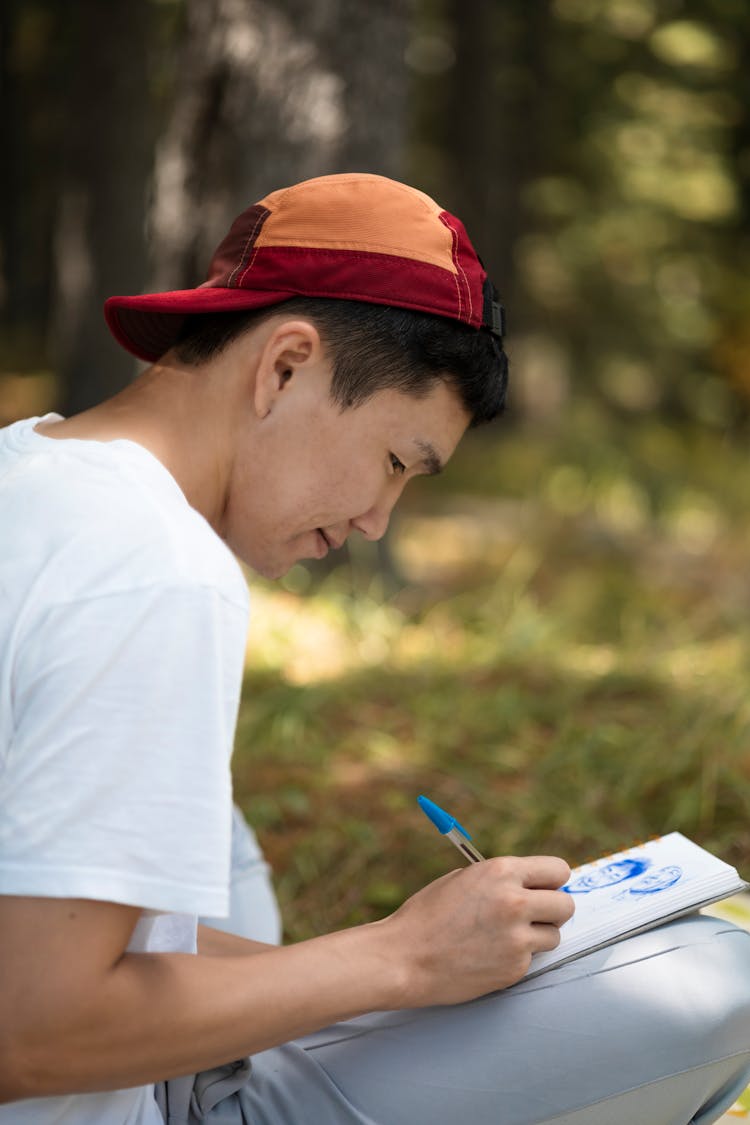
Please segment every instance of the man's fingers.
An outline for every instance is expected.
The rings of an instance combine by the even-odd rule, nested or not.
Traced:
[[[551,856],[532,856],[523,858],[522,883],[527,888],[557,889],[567,882],[570,876],[571,870],[568,864],[562,858]]]
[[[539,923],[534,923],[531,928],[533,932],[533,952],[544,952],[551,951],[557,948],[560,943],[560,931],[556,925],[551,925]]]
[[[575,903],[572,896],[564,892],[536,890],[529,898],[529,905],[532,923],[547,923],[557,926],[561,926],[573,916]]]

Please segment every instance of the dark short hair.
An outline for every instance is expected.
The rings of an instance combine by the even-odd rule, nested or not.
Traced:
[[[447,318],[396,307],[344,300],[299,297],[259,311],[187,315],[174,350],[180,361],[200,366],[222,351],[233,339],[277,313],[306,317],[315,324],[333,363],[331,397],[343,409],[359,406],[379,390],[392,388],[419,398],[428,394],[435,384],[442,380],[455,389],[470,419],[471,427],[490,420],[503,412],[508,376],[508,361],[498,339],[485,329],[475,329]]]

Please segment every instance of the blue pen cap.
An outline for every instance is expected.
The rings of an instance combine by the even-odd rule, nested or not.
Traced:
[[[422,810],[442,834],[446,834],[456,828],[466,839],[471,839],[470,835],[456,819],[442,809],[427,797],[420,795],[417,800]]]

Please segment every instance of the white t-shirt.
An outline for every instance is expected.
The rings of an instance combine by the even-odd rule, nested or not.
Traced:
[[[136,905],[144,909],[129,946],[130,951],[195,951],[196,915],[222,916],[228,913],[231,818],[230,757],[238,706],[248,614],[247,586],[234,556],[187,499],[165,467],[149,451],[129,440],[102,442],[49,438],[34,432],[35,417],[0,430],[0,893],[49,897],[78,897]],[[116,1092],[29,1100],[0,1106],[0,1125],[153,1125],[162,1125],[150,1085]]]

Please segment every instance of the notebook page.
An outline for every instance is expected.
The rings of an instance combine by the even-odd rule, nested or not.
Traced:
[[[529,975],[612,941],[620,937],[743,889],[745,885],[733,868],[677,832],[665,836],[576,868],[564,889],[574,897],[576,909],[573,917],[561,928],[561,944],[555,951],[534,955]]]

